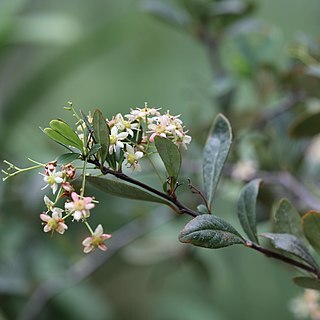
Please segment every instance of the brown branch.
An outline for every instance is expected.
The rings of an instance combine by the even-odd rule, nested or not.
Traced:
[[[152,187],[132,178],[121,172],[112,170],[106,167],[102,167],[101,169],[100,167],[101,172],[105,175],[110,174],[118,178],[119,179],[135,185],[140,187],[174,204],[178,209],[180,213],[184,214],[184,213],[194,217],[198,216],[198,213],[189,208],[185,206],[177,200],[175,196],[172,196],[162,192]],[[99,169],[100,165],[96,160],[88,160],[88,164],[89,163],[96,165]]]
[[[320,270],[317,269],[295,260],[282,255],[278,253],[262,247],[259,245],[249,241],[247,241],[245,245],[249,248],[253,248],[252,249],[264,254],[266,256],[271,258],[276,259],[285,263],[296,267],[316,275],[319,280],[320,278]]]

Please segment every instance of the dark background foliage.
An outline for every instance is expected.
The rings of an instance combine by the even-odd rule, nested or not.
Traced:
[[[0,129],[1,157],[22,166],[28,165],[27,157],[44,162],[54,159],[63,151],[40,132],[39,126],[45,127],[52,118],[72,118],[62,108],[70,101],[86,112],[98,107],[109,117],[118,112],[127,113],[130,107],[142,106],[146,100],[150,105],[170,109],[173,114],[181,113],[193,139],[192,146],[184,153],[183,178],[191,177],[195,185],[201,185],[201,166],[199,162],[207,132],[217,112],[226,113],[234,129],[235,141],[226,176],[230,175],[233,166],[240,161],[253,160],[268,182],[259,197],[259,231],[271,230],[270,213],[272,202],[286,195],[296,203],[301,213],[318,203],[316,198],[301,199],[298,193],[279,182],[277,187],[267,185],[284,171],[311,189],[315,196],[319,195],[315,178],[318,171],[317,155],[306,152],[310,140],[293,140],[288,135],[288,129],[296,117],[307,110],[319,110],[319,72],[309,76],[305,66],[317,64],[320,4],[315,0],[237,2],[234,8],[229,1],[135,1],[123,0],[61,1],[1,0],[0,5]],[[0,185],[0,318],[7,319],[131,319],[228,319],[293,319],[288,304],[301,290],[292,283],[287,267],[237,246],[217,251],[195,248],[178,242],[177,235],[189,218],[175,216],[164,207],[121,199],[99,193],[95,194],[100,203],[92,216],[93,222],[104,224],[106,232],[115,234],[109,244],[110,250],[106,255],[98,253],[84,257],[80,242],[87,234],[81,224],[74,223],[65,235],[51,237],[42,232],[39,215],[43,208],[42,178],[35,172],[15,177]],[[237,225],[235,209],[242,181],[227,177],[222,180],[214,206],[214,213]],[[153,183],[151,171],[146,168],[143,179]],[[188,193],[181,192],[181,198],[193,205]],[[227,3],[225,11],[212,5]]]

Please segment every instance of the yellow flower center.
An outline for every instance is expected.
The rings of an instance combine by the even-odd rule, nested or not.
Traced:
[[[93,236],[91,241],[91,245],[94,245],[92,246],[97,247],[101,244],[102,244],[103,241],[100,239],[100,237]]]
[[[125,128],[131,128],[131,126],[130,122],[126,121],[124,121],[122,122]]]
[[[157,126],[155,130],[156,133],[160,134],[164,132],[165,132],[166,128],[166,126],[161,124]]]
[[[130,155],[127,156],[127,160],[129,164],[134,164],[136,160],[136,159],[135,155],[128,154]]]
[[[53,218],[51,219],[46,223],[51,227],[52,230],[56,230],[58,227],[58,222],[54,219]]]
[[[110,135],[110,144],[114,144],[118,141],[117,140],[116,136],[112,135]]]
[[[76,211],[80,211],[85,209],[85,204],[84,200],[80,199],[74,202],[74,208]]]

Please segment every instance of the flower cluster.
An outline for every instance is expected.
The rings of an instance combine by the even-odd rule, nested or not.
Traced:
[[[191,142],[191,136],[187,135],[187,131],[184,127],[179,115],[175,116],[171,115],[168,110],[164,115],[160,113],[161,108],[149,108],[145,102],[144,108],[139,108],[131,109],[130,113],[123,115],[119,113],[106,121],[110,130],[109,141],[109,149],[108,151],[110,156],[114,155],[119,160],[122,156],[125,161],[125,165],[133,172],[134,170],[141,171],[141,166],[139,160],[152,151],[153,144],[155,136],[160,136],[170,140],[179,147],[181,146],[187,149],[187,145]],[[84,141],[84,133],[88,130],[87,125],[92,125],[93,119],[90,114],[86,120],[80,120],[78,128],[78,134],[80,139]],[[90,147],[94,144],[93,137],[89,136],[87,143]]]
[[[44,173],[41,173],[46,184],[44,188],[50,186],[54,195],[57,194],[54,202],[46,194],[44,197],[44,202],[48,210],[40,214],[40,218],[44,226],[43,231],[47,232],[63,234],[69,228],[65,222],[66,219],[71,216],[73,221],[80,221],[85,222],[89,227],[87,220],[90,215],[90,210],[95,207],[93,197],[85,197],[76,193],[72,181],[76,176],[76,169],[71,163],[61,166],[60,170],[57,170],[57,161],[48,162],[44,167]],[[107,248],[103,242],[111,237],[111,235],[105,234],[104,235],[102,226],[100,224],[94,233],[90,227],[91,237],[87,237],[83,242],[85,253],[90,253],[95,247],[105,251]],[[59,201],[60,203],[62,198],[66,199],[63,209],[57,206]]]
[[[44,232],[64,234],[68,228],[67,220],[82,222],[89,229],[90,235],[82,242],[85,254],[96,248],[106,251],[105,241],[112,236],[104,233],[103,228],[100,224],[93,230],[88,221],[89,217],[97,202],[93,197],[85,195],[86,178],[88,170],[98,169],[104,174],[112,172],[122,174],[123,164],[131,171],[142,171],[141,159],[157,152],[157,136],[165,138],[172,142],[171,146],[175,151],[181,146],[186,149],[191,139],[181,120],[179,115],[171,115],[169,111],[161,114],[161,108],[151,108],[145,103],[144,107],[131,109],[130,113],[123,115],[119,113],[109,118],[105,118],[99,109],[88,115],[83,114],[79,115],[69,102],[67,109],[73,112],[73,116],[76,118],[75,129],[64,121],[59,119],[50,121],[50,127],[42,130],[47,136],[67,149],[69,154],[64,154],[56,161],[52,161],[45,164],[29,159],[35,165],[28,168],[20,168],[5,160],[9,167],[6,171],[1,171],[7,175],[3,180],[22,172],[40,168],[45,168],[41,174],[45,184],[42,189],[51,188],[51,195],[44,195],[46,210],[40,214]],[[74,161],[82,161],[81,174],[78,178]],[[74,181],[79,178],[82,182],[81,188],[77,187]],[[175,182],[170,187],[171,193],[176,187]]]

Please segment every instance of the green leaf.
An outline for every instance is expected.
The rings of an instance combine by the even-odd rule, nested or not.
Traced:
[[[52,130],[53,130],[58,133],[62,136],[67,140],[69,141],[68,145],[72,146],[82,151],[83,147],[83,143],[75,132],[68,124],[61,120],[51,120],[49,124]]]
[[[68,153],[60,155],[57,159],[57,163],[60,164],[66,164],[70,163],[75,160],[80,158],[81,154],[77,153]]]
[[[300,239],[293,235],[281,233],[262,233],[261,236],[269,239],[275,248],[278,249],[282,250],[295,256],[303,260],[313,267],[318,268],[317,264],[312,256],[309,251]]]
[[[320,291],[320,281],[314,278],[308,277],[295,277],[297,278],[293,278],[294,283],[301,287],[309,289],[312,289]]]
[[[320,253],[320,212],[314,211],[308,211],[302,218],[302,225],[304,234],[309,242],[315,250],[319,253]]]
[[[203,204],[201,204],[197,206],[197,211],[201,214],[209,214],[207,207]]]
[[[316,112],[312,113],[308,112],[300,115],[291,125],[289,131],[290,135],[295,138],[313,137],[315,135],[320,133],[320,129],[319,125],[320,121],[320,112]]]
[[[180,171],[181,165],[181,155],[179,150],[177,146],[171,141],[165,138],[158,136],[156,136],[154,140],[156,148],[165,166],[168,173],[169,177],[173,178],[174,182],[176,182]]]
[[[61,135],[57,132],[50,128],[47,128],[43,129],[43,131],[47,136],[56,142],[63,145],[63,146],[67,148],[71,151],[72,150],[67,147],[70,145],[70,141]]]
[[[262,183],[262,179],[255,179],[250,182],[244,186],[240,194],[238,205],[238,216],[242,227],[244,231],[250,240],[256,243],[260,243],[258,241],[256,223],[256,201],[259,189],[260,184]]]
[[[286,199],[281,199],[275,206],[273,210],[274,212],[274,233],[285,233],[294,235],[298,238],[302,239],[304,238],[302,229],[301,218],[299,214],[293,205]]]
[[[214,249],[220,248],[237,244],[244,244],[245,240],[241,236],[231,225],[224,220],[216,216],[209,214],[202,214],[191,220],[184,228],[181,232],[179,236],[179,240],[184,243],[190,243],[197,246]]]
[[[106,193],[121,197],[137,200],[153,202],[165,204],[168,204],[168,202],[143,190],[125,183],[100,177],[92,176],[87,176],[86,179],[91,185]]]
[[[93,118],[93,126],[95,138],[97,143],[101,145],[101,148],[99,152],[100,156],[100,162],[102,166],[104,163],[108,154],[109,147],[110,143],[110,130],[106,122],[106,120],[101,111],[97,109],[97,110],[94,111]]]
[[[212,200],[226,160],[229,152],[232,141],[232,133],[230,124],[226,117],[222,114],[218,114],[214,121],[213,126],[210,132],[204,149],[203,164],[203,171],[204,189],[207,200],[211,207]]]
[[[89,153],[88,156],[89,157],[95,154],[100,150],[101,146],[100,144],[94,144],[91,148]]]

